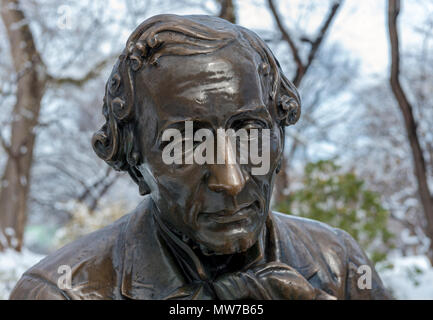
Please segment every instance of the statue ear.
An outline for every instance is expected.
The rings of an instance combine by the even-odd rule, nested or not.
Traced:
[[[300,116],[300,105],[296,99],[284,94],[279,97],[279,100],[277,106],[277,110],[282,126],[286,126],[291,125],[296,123]]]
[[[301,99],[297,89],[291,81],[283,74],[282,70],[278,66],[278,71],[279,79],[277,87],[275,88],[276,96],[276,104],[277,114],[280,121],[280,125],[283,127],[295,124],[299,120],[301,113]]]

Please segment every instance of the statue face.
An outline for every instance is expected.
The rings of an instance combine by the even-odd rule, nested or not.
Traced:
[[[136,143],[141,155],[142,163],[138,168],[148,184],[160,218],[168,225],[192,239],[210,251],[219,254],[229,254],[245,251],[256,242],[265,222],[268,213],[276,167],[282,152],[282,130],[271,115],[269,95],[265,90],[266,85],[259,74],[260,59],[256,52],[232,45],[211,54],[190,56],[172,56],[162,57],[157,67],[145,68],[137,74],[135,82],[137,110]],[[251,175],[252,164],[196,164],[168,165],[163,162],[162,157],[164,144],[161,138],[165,129],[174,128],[181,130],[185,127],[185,121],[193,121],[194,129],[206,128],[216,133],[218,129],[261,128],[270,128],[270,170],[264,175]],[[225,152],[229,153],[233,151],[227,143]]]

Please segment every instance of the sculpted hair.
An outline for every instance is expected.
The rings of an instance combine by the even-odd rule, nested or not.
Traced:
[[[135,168],[140,161],[139,156],[133,149],[134,141],[135,106],[135,73],[151,65],[157,66],[161,57],[170,55],[185,56],[212,53],[235,41],[248,46],[258,53],[262,60],[259,70],[264,77],[270,77],[269,84],[269,97],[272,101],[277,120],[282,127],[293,124],[300,118],[300,97],[294,85],[285,77],[277,60],[267,46],[254,32],[219,18],[207,16],[182,16],[166,14],[152,17],[139,25],[130,36],[122,53],[118,58],[106,85],[102,111],[106,121],[102,128],[93,135],[92,144],[95,153],[115,170],[128,172],[133,179],[140,187],[140,193],[145,194],[146,190],[141,190],[139,174]]]

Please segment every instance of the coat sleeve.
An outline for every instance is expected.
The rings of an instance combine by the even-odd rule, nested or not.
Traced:
[[[392,299],[392,297],[386,289],[372,263],[356,241],[346,232],[342,230],[338,230],[346,248],[347,256],[346,284],[345,289],[345,299],[350,300],[383,300]]]
[[[9,299],[12,300],[69,300],[68,296],[54,284],[49,281],[45,279],[30,275],[25,274],[18,282],[11,293]]]

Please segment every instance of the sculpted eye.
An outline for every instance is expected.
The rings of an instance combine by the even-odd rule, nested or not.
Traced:
[[[174,138],[169,139],[171,140],[161,141],[159,145],[160,150],[162,150],[170,144],[173,146],[177,146],[179,144],[182,146],[183,150],[186,143],[188,142],[192,142],[192,145],[195,149],[195,147],[203,142],[199,141],[193,141],[195,140],[191,137],[186,137],[184,133],[185,132],[181,132],[181,136],[178,139]]]
[[[243,137],[248,141],[252,142],[257,140],[260,144],[261,140],[261,134],[263,129],[268,129],[269,125],[264,121],[257,119],[241,119],[235,122],[232,128],[236,131],[236,135],[240,138]],[[242,134],[242,132],[243,131],[246,133]]]
[[[240,121],[240,123],[237,123],[235,127],[235,130],[244,129],[248,131],[252,129],[259,129],[257,130],[268,128],[268,125],[264,122],[259,120],[253,119],[254,120],[250,120]]]
[[[243,128],[248,130],[253,129],[261,129],[266,128],[266,124],[265,126],[263,123],[255,121],[255,122],[250,123],[252,122],[246,124]]]

